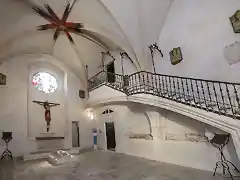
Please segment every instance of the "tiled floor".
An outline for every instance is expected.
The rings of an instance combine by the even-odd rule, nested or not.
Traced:
[[[114,152],[95,151],[84,153],[78,156],[78,160],[74,162],[70,162],[62,165],[56,166],[52,166],[47,162],[42,160],[40,161],[19,162],[11,163],[1,162],[0,167],[0,180],[223,180],[220,176],[213,177],[211,172],[208,172],[162,163],[148,160],[131,156],[120,154]]]

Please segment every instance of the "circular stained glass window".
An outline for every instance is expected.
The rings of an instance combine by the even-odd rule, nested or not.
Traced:
[[[52,93],[56,91],[58,86],[57,83],[57,81],[55,77],[48,73],[44,72],[39,72],[35,74],[34,74],[32,78],[32,83],[35,88],[42,92],[47,93]]]

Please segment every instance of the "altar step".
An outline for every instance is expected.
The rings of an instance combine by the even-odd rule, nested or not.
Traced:
[[[41,159],[47,159],[50,154],[52,151],[63,150],[67,151],[68,153],[74,155],[81,154],[87,152],[89,152],[93,150],[92,148],[74,148],[70,149],[61,149],[49,150],[41,151],[31,152],[30,154],[26,155],[23,156],[23,160],[26,161],[36,160]]]
[[[35,153],[35,151],[32,155],[32,153],[27,155],[24,155],[23,158],[24,161],[28,161],[42,159],[46,159],[50,153],[50,152],[41,153],[43,152],[38,153]]]

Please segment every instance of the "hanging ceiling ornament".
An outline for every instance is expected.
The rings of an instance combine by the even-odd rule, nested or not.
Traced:
[[[99,38],[94,35],[91,31],[84,29],[84,27],[83,23],[69,22],[67,20],[70,13],[71,12],[76,0],[72,0],[71,2],[69,1],[67,5],[63,14],[62,18],[59,18],[50,6],[47,4],[44,5],[44,8],[35,5],[31,8],[36,12],[43,18],[49,22],[48,24],[41,25],[37,27],[37,30],[40,31],[51,30],[55,30],[55,32],[53,36],[54,44],[59,36],[60,32],[64,32],[67,37],[71,43],[75,45],[75,43],[70,33],[73,33],[81,36],[87,39],[104,48],[104,50],[108,48],[103,44]]]

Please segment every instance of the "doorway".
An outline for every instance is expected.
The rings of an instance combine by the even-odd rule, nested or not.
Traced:
[[[107,145],[107,149],[110,150],[115,151],[116,144],[115,137],[115,130],[114,123],[112,122],[108,122],[110,123],[105,123],[106,133]]]
[[[72,122],[72,147],[80,147],[80,146],[79,137],[80,139],[79,134],[79,122]]]
[[[108,64],[106,70],[107,68],[107,76],[108,82],[113,83],[115,82],[115,72],[114,61],[113,61]]]

